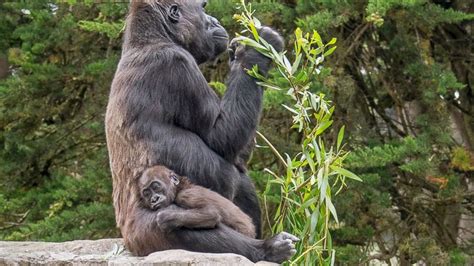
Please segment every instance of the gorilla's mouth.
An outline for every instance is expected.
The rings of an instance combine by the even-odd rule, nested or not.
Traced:
[[[161,200],[155,203],[152,203],[151,208],[154,211],[158,210],[162,206],[165,201],[166,200]]]
[[[225,30],[224,28],[220,27],[215,29],[214,29],[212,33],[212,37],[215,39],[220,39],[225,40],[229,39],[229,35],[228,34]]]
[[[212,38],[214,42],[213,56],[211,57],[215,57],[227,50],[227,48],[229,40],[229,36],[226,31],[222,28],[215,30],[212,35]]]
[[[227,40],[229,38],[227,34],[223,35],[225,34],[214,34],[213,38],[218,39],[223,39]]]

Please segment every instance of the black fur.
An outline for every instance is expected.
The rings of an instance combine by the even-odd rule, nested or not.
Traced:
[[[112,85],[106,118],[107,139],[114,182],[114,202],[118,225],[124,234],[123,226],[132,214],[136,200],[130,194],[134,185],[133,178],[146,168],[155,165],[164,165],[180,175],[186,176],[194,183],[211,189],[230,199],[252,218],[260,236],[260,210],[254,186],[244,171],[236,164],[241,164],[240,155],[246,154],[245,148],[252,141],[260,116],[263,92],[254,79],[247,74],[245,69],[257,64],[264,75],[268,70],[271,61],[251,49],[233,44],[231,68],[227,83],[228,89],[221,100],[208,85],[197,64],[212,59],[225,50],[227,33],[214,19],[203,12],[200,1],[176,0],[152,0],[133,3],[129,15],[121,59]],[[185,248],[191,250],[210,252],[232,252],[244,255],[254,261],[263,259],[279,261],[276,256],[271,257],[275,250],[280,254],[288,254],[293,252],[292,242],[293,236],[283,233],[274,238],[264,241],[249,238],[224,226],[211,230],[181,230],[164,235],[173,248]],[[267,27],[260,30],[261,36],[278,49],[282,49],[282,39],[277,33]],[[170,20],[168,9],[174,4],[178,5],[180,12],[178,21]]]

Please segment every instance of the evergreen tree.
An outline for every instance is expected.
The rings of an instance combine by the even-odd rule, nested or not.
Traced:
[[[0,51],[6,53],[11,67],[9,77],[0,83],[0,158],[0,235],[3,239],[16,240],[38,239],[59,241],[77,239],[116,236],[111,198],[111,186],[103,125],[103,116],[111,79],[120,54],[120,39],[104,34],[90,32],[80,28],[80,20],[118,21],[125,16],[127,5],[79,5],[59,4],[52,1],[30,1],[10,2],[1,4],[0,30],[1,34]]]
[[[336,107],[333,129],[346,125],[347,150],[353,150],[347,159],[351,170],[363,178],[363,183],[350,182],[348,191],[334,198],[340,223],[332,225],[337,262],[349,264],[360,264],[376,259],[388,262],[394,259],[405,265],[421,261],[431,264],[467,264],[467,255],[472,254],[474,197],[471,182],[474,172],[474,97],[472,69],[472,21],[474,17],[472,1],[452,0],[377,0],[355,1],[327,0],[252,0],[256,18],[280,31],[286,39],[288,48],[294,44],[293,31],[299,26],[305,31],[318,30],[325,42],[336,36],[338,47],[309,89],[314,93],[324,93]],[[111,184],[103,128],[103,118],[110,84],[120,53],[121,31],[128,4],[95,4],[91,2],[39,0],[0,3],[0,217],[0,238],[12,240],[66,240],[117,236],[111,200]],[[280,152],[293,156],[298,151],[303,137],[295,130],[290,130],[293,118],[281,105],[291,102],[282,92],[267,90],[265,94],[265,107],[260,130]],[[257,187],[263,194],[267,181],[273,179],[263,171],[266,167],[279,174],[285,169],[262,140],[257,138],[259,146],[253,154],[249,167]],[[222,22],[232,35],[239,29],[231,15],[238,12],[235,0],[210,0],[207,10]],[[223,90],[222,82],[227,70],[227,60],[225,56],[202,67],[207,78],[219,90]],[[279,199],[276,191],[269,190],[263,208],[272,218]],[[2,54],[8,58],[9,76],[2,80]],[[265,219],[266,232],[275,221]],[[336,129],[332,139],[338,139]]]

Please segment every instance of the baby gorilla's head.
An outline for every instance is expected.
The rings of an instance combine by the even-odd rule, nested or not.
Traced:
[[[138,181],[138,188],[142,206],[153,211],[169,206],[174,201],[176,194],[179,181],[178,176],[174,172],[167,168],[162,166],[156,166],[146,169]]]

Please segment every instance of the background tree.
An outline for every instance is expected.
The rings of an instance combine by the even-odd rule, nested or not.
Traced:
[[[47,0],[4,3],[0,5],[3,14],[0,19],[0,29],[1,33],[0,50],[5,53],[11,66],[9,77],[0,83],[0,149],[0,225],[2,238],[10,240],[32,239],[61,240],[80,238],[97,238],[116,235],[110,196],[111,188],[103,127],[103,117],[108,91],[120,50],[120,41],[117,37],[111,38],[105,34],[93,33],[81,29],[78,24],[81,19],[117,21],[124,18],[126,6],[112,5],[79,5],[57,4]]]

